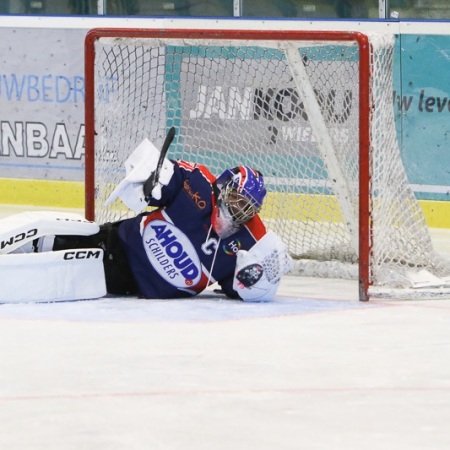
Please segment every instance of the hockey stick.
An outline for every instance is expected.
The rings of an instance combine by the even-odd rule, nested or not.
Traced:
[[[156,169],[151,174],[144,184],[143,189],[146,201],[149,202],[152,190],[156,185],[158,181],[161,168],[168,150],[175,136],[175,128],[171,127],[168,132],[166,136],[165,140],[162,146],[159,158]]]

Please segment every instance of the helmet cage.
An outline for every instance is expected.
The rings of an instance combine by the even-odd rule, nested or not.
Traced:
[[[235,224],[244,224],[254,217],[261,210],[261,206],[258,202],[245,188],[237,189],[232,179],[222,187],[219,198],[221,203],[227,210]]]

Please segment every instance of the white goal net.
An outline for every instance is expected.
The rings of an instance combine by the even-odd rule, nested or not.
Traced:
[[[366,36],[359,33],[319,32],[263,32],[190,30],[98,30],[88,33],[86,44],[86,204],[88,217],[101,223],[126,218],[130,213],[119,201],[105,208],[104,201],[124,175],[124,160],[145,137],[160,147],[168,129],[174,125],[177,134],[168,155],[172,159],[183,159],[204,164],[217,176],[228,168],[244,163],[263,172],[269,193],[261,214],[264,222],[283,239],[296,263],[293,271],[300,275],[359,278],[361,300],[377,295],[415,297],[449,294],[447,279],[450,275],[450,263],[434,251],[422,212],[408,184],[397,141],[392,102],[392,66],[394,37],[385,35]]]

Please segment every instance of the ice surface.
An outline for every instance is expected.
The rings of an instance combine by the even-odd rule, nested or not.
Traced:
[[[275,302],[255,304],[226,300],[210,291],[197,299],[172,301],[113,298],[82,302],[0,305],[0,449],[11,450],[231,450],[329,450],[447,450],[450,446],[450,306],[449,300],[358,302],[356,282],[285,277]],[[448,243],[448,234],[441,232],[441,245]]]
[[[58,320],[108,322],[113,321],[161,322],[192,321],[217,321],[272,317],[297,314],[305,314],[317,312],[368,307],[370,305],[358,302],[278,296],[274,301],[259,303],[245,303],[241,301],[230,300],[210,293],[205,293],[194,299],[178,300],[145,300],[134,298],[123,298],[110,296],[102,299],[87,301],[25,304],[0,304],[0,318],[47,319]]]

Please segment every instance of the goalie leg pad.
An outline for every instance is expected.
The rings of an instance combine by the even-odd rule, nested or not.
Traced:
[[[233,284],[233,288],[239,295],[242,300],[249,302],[271,301],[275,296],[282,276],[290,270],[292,264],[291,259],[287,252],[287,247],[274,232],[270,231],[248,251],[239,250],[237,254],[237,259]]]
[[[26,212],[14,215],[0,220],[0,255],[10,253],[32,241],[43,236],[54,235],[79,235],[88,236],[98,233],[100,227],[95,223],[87,220],[81,215],[75,213],[42,211],[35,212]]]
[[[63,301],[93,299],[103,297],[106,293],[106,289],[103,262],[103,250],[97,248],[87,249],[63,250],[59,251],[39,253],[0,255],[0,303],[52,302]]]

